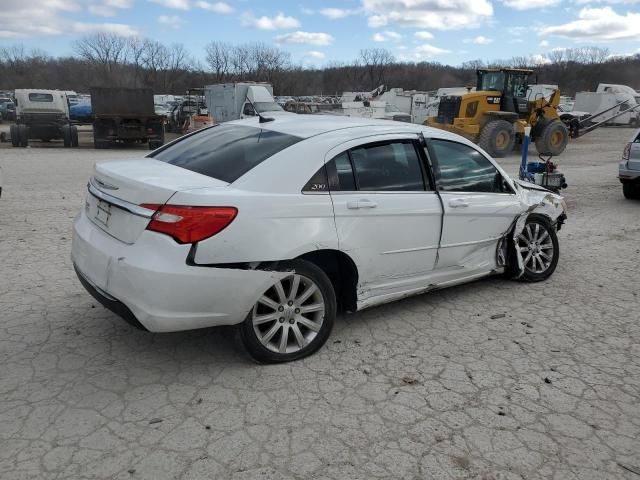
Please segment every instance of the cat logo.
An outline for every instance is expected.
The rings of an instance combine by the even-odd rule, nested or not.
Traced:
[[[488,96],[487,99],[487,103],[491,105],[491,104],[495,105],[499,105],[500,103],[500,97],[498,96]]]

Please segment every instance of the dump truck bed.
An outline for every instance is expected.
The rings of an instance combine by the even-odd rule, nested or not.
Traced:
[[[95,87],[91,89],[91,103],[94,115],[97,117],[119,117],[123,118],[132,117],[150,117],[155,116],[154,99],[152,90],[147,88],[109,88]]]

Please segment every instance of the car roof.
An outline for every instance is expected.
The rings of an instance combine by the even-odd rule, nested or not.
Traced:
[[[368,134],[418,133],[422,132],[426,137],[435,138],[453,139],[467,143],[464,138],[452,133],[418,124],[381,119],[377,119],[331,115],[300,115],[288,112],[265,112],[262,117],[273,118],[273,121],[260,123],[258,117],[252,117],[247,119],[231,121],[227,123],[256,127],[303,138],[307,138],[341,130],[366,128]]]

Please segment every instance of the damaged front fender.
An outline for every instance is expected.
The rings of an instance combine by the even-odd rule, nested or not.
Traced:
[[[523,211],[515,220],[511,233],[512,244],[515,251],[515,259],[517,263],[517,268],[515,278],[520,278],[525,271],[524,260],[521,252],[516,247],[518,237],[523,231],[530,215],[535,214],[539,214],[547,217],[553,226],[558,230],[567,218],[567,207],[563,197],[544,188],[530,183],[518,180],[514,180],[517,190],[516,194],[523,207]]]

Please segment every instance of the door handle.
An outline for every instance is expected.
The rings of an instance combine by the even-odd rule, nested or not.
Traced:
[[[353,201],[348,201],[347,204],[347,209],[351,209],[374,208],[377,207],[377,203],[367,199],[363,199],[359,200]]]
[[[468,207],[469,205],[469,201],[463,198],[457,198],[449,201],[448,204],[451,208],[457,208]]]

